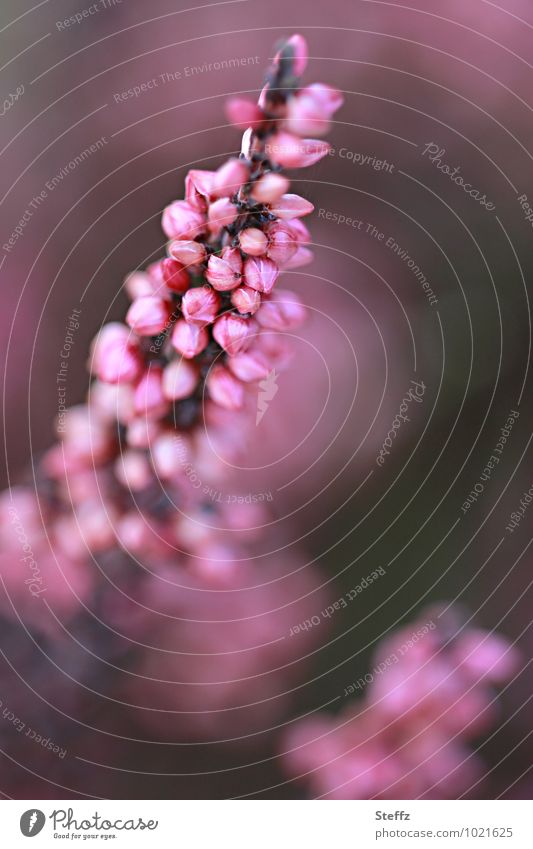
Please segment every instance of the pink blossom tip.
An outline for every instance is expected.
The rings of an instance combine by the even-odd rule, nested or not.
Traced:
[[[242,383],[236,378],[222,365],[215,365],[211,370],[208,376],[206,384],[210,396],[215,403],[228,410],[238,410],[242,408],[244,403],[244,388]]]
[[[200,287],[189,289],[184,295],[181,306],[184,317],[187,321],[202,327],[213,322],[220,308],[220,298],[210,285],[205,285]]]
[[[155,296],[145,296],[137,299],[131,304],[126,317],[127,322],[134,332],[141,336],[151,336],[159,334],[166,326],[169,320],[170,312],[168,303],[160,297]]]
[[[265,294],[269,294],[273,288],[279,273],[278,267],[271,259],[260,257],[250,257],[245,261],[244,268],[244,276],[246,285],[253,289]]]

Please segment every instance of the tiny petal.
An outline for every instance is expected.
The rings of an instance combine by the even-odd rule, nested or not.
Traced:
[[[134,419],[133,394],[133,388],[125,382],[104,382],[96,380],[91,384],[88,396],[88,404],[97,411],[98,417],[107,422],[115,424],[117,421],[122,424],[128,424]],[[136,376],[140,376],[141,371]]]
[[[267,358],[272,369],[282,370],[286,368],[293,358],[294,353],[294,349],[280,333],[263,330],[262,332],[258,334],[254,343],[254,348],[258,348]]]
[[[274,296],[270,299],[264,301],[257,313],[257,321],[264,328],[274,330],[286,330],[293,329],[301,325],[306,320],[306,310],[298,296],[294,293],[287,290],[277,290]]]
[[[198,371],[196,367],[186,359],[176,359],[169,364],[163,371],[162,385],[164,395],[168,400],[172,401],[185,399],[192,395],[198,383]]]
[[[190,267],[203,263],[206,257],[206,253],[204,245],[197,241],[183,240],[176,240],[170,242],[168,246],[168,251],[171,257],[181,263],[185,267]]]
[[[170,294],[165,282],[163,263],[159,260],[148,265],[146,269],[146,273],[149,277],[152,287],[152,294],[164,299],[170,301]]]
[[[100,419],[94,410],[84,405],[77,405],[68,409],[61,420],[57,420],[57,433],[67,450],[72,452],[80,462],[100,463],[108,459],[113,449],[113,442],[109,430],[109,425]]]
[[[264,120],[264,114],[258,105],[254,102],[244,98],[235,97],[228,100],[225,105],[225,109],[226,115],[229,121],[240,129],[245,130],[251,126],[256,129]]]
[[[294,62],[294,74],[297,76],[301,76],[307,67],[308,57],[308,50],[307,43],[304,37],[299,34],[295,34],[288,40],[287,44],[290,45],[293,50]]]
[[[285,266],[296,252],[298,248],[298,244],[294,233],[290,226],[282,221],[275,221],[267,227],[268,245],[267,254],[269,258],[279,265]]]
[[[169,404],[163,394],[162,381],[162,370],[158,367],[151,366],[145,373],[138,384],[135,391],[134,400],[135,410],[137,414],[151,418],[160,418],[168,412]]]
[[[314,257],[313,252],[304,246],[299,246],[294,254],[287,262],[284,267],[288,270],[305,266],[311,263]]]
[[[201,212],[206,212],[212,190],[215,172],[206,170],[192,169],[187,174],[185,180],[185,193],[186,201],[193,207]]]
[[[162,228],[166,236],[170,239],[193,239],[206,232],[206,218],[204,213],[194,207],[186,201],[176,201],[165,208],[162,218]]]
[[[105,383],[132,383],[141,375],[143,368],[143,359],[136,339],[125,326],[117,322],[113,322],[103,327],[93,342],[91,348],[90,369],[95,374]]]
[[[137,271],[130,274],[125,278],[124,287],[131,301],[143,296],[154,294],[154,286],[150,277],[146,272]]]
[[[139,418],[134,418],[128,425],[126,432],[126,443],[130,448],[144,449],[149,447],[161,431],[161,424],[151,419]]]
[[[308,50],[306,41],[303,36],[294,33],[283,45],[274,58],[274,66],[278,65],[282,56],[290,56],[292,61],[292,74],[297,77],[302,75],[307,65],[308,57]]]
[[[324,83],[314,83],[301,90],[300,95],[313,98],[317,104],[321,105],[330,118],[342,105],[344,100],[342,93],[338,90]]]
[[[301,136],[312,135],[323,135],[329,130],[331,115],[342,105],[343,99],[341,93],[337,90],[323,84],[314,84],[303,89],[294,97],[288,103],[286,126],[289,131]]]
[[[239,235],[239,244],[242,251],[246,254],[252,256],[260,256],[265,254],[268,245],[268,241],[267,237],[263,231],[254,227],[250,227],[241,231]]]
[[[311,243],[311,235],[305,223],[299,219],[295,219],[290,221],[286,222],[289,227],[294,234],[298,243],[302,245],[306,245]]]
[[[242,256],[237,248],[228,247],[223,249],[220,256],[212,255],[209,259],[206,274],[206,278],[213,288],[219,291],[228,291],[235,288],[240,285],[242,278]]]
[[[232,305],[242,314],[254,314],[259,308],[261,304],[261,294],[257,291],[245,285],[239,287],[232,292],[231,299]]]
[[[196,356],[206,348],[209,340],[207,332],[204,328],[181,319],[176,324],[174,328],[171,340],[173,347],[186,358],[190,359]]]
[[[184,451],[184,447],[187,443],[186,437],[181,434],[178,437],[175,432],[166,431],[157,437],[152,447],[151,459],[155,470],[160,477],[164,479],[168,479],[176,477],[183,471],[185,456],[188,452]]]
[[[282,195],[286,193],[290,185],[290,181],[283,175],[273,172],[268,172],[254,183],[249,196],[258,203],[269,204],[278,200]]]
[[[229,410],[238,410],[242,408],[244,403],[244,388],[242,383],[236,378],[222,365],[215,365],[209,373],[206,384],[210,396],[215,403]]]
[[[224,350],[231,355],[236,354],[245,348],[254,329],[252,322],[233,313],[225,313],[217,319],[213,327],[213,337]]]
[[[168,304],[160,297],[154,295],[152,296],[146,296],[136,299],[129,308],[126,318],[127,323],[137,334],[142,336],[146,335],[149,336],[158,335],[165,328],[168,323],[170,315]]]
[[[271,259],[259,257],[250,257],[245,261],[244,268],[244,276],[246,285],[262,293],[269,294],[272,290],[279,273],[278,267]]]
[[[287,116],[287,120],[284,124],[289,132],[303,137],[310,136],[323,136],[330,130],[330,123],[329,116],[321,106],[316,104],[312,98],[306,97],[300,93],[297,97],[291,99],[288,105]]]
[[[202,327],[213,322],[220,308],[220,298],[210,285],[205,285],[200,287],[189,289],[184,295],[181,306],[184,317],[187,321]]]
[[[296,194],[284,194],[271,208],[272,213],[282,220],[289,220],[302,217],[311,213],[314,209],[314,205],[304,198]]]
[[[329,153],[330,147],[329,143],[311,139],[303,139],[283,131],[275,135],[265,143],[265,153],[271,161],[287,168],[307,167],[313,165]]]
[[[189,287],[190,280],[187,272],[181,263],[173,259],[167,259],[162,260],[163,277],[167,288],[171,291],[180,294],[186,292]]]
[[[212,194],[214,198],[229,197],[235,194],[249,179],[249,168],[244,159],[231,158],[215,172],[213,179],[212,190]]]
[[[272,369],[267,358],[260,349],[256,349],[243,352],[229,358],[228,363],[228,367],[235,376],[245,383],[250,382],[254,382],[266,378]]]
[[[127,450],[120,455],[115,462],[114,466],[115,474],[120,483],[126,488],[133,491],[139,491],[147,487],[153,478],[149,464],[144,453],[139,451]]]
[[[218,234],[223,227],[231,225],[237,217],[238,213],[238,209],[236,205],[232,203],[229,199],[224,197],[216,201],[210,205],[208,213],[208,224],[210,233],[214,234]]]

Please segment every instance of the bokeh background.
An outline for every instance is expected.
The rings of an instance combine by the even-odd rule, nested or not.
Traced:
[[[488,781],[474,795],[528,796],[531,722],[531,509],[512,533],[506,528],[531,484],[531,287],[533,231],[519,198],[533,199],[532,95],[533,11],[528,0],[414,0],[408,5],[378,0],[332,0],[326,4],[247,0],[198,5],[163,0],[96,3],[79,23],[60,23],[91,5],[50,0],[35,5],[3,0],[0,23],[2,96],[0,189],[2,198],[1,319],[4,431],[3,486],[35,478],[39,456],[53,441],[59,355],[72,309],[82,310],[68,372],[68,403],[82,401],[90,381],[85,367],[89,342],[104,321],[122,318],[128,303],[121,286],[125,275],[164,253],[159,214],[169,201],[181,196],[188,168],[214,168],[240,147],[239,135],[224,117],[224,99],[232,93],[258,93],[276,42],[296,31],[306,36],[311,53],[306,77],[341,88],[346,102],[333,123],[333,153],[313,168],[294,173],[294,187],[313,202],[314,265],[291,273],[290,284],[310,306],[311,320],[294,341],[296,356],[250,445],[248,464],[239,474],[243,490],[272,493],[276,522],[262,552],[275,552],[259,564],[272,586],[272,609],[292,599],[280,629],[296,624],[382,566],[387,574],[332,619],[314,647],[303,677],[292,680],[290,667],[303,661],[297,653],[271,703],[263,694],[261,662],[238,654],[228,677],[240,678],[241,715],[191,723],[179,714],[145,716],[116,704],[142,703],[122,679],[128,662],[100,631],[88,625],[51,646],[12,614],[13,599],[2,601],[0,699],[68,752],[64,759],[20,741],[0,717],[0,789],[6,796],[214,797],[293,797],[303,792],[284,777],[276,760],[279,724],[323,706],[334,713],[343,689],[368,670],[376,642],[429,603],[444,599],[460,604],[479,625],[505,633],[522,651],[523,669],[502,697],[502,715],[489,741],[480,740]],[[425,384],[424,398],[403,426],[383,467],[375,461],[412,379]],[[519,413],[498,465],[467,512],[461,509],[485,468],[511,411]],[[490,203],[490,209],[462,190],[425,152],[429,145]],[[170,651],[187,651],[186,639],[158,616],[152,625]],[[181,599],[180,616],[195,619],[197,599]],[[10,235],[29,209],[22,235],[6,250]],[[160,678],[179,680],[182,665],[170,671],[162,661]],[[97,148],[73,168],[68,164],[98,141]],[[217,595],[200,618],[216,618]],[[158,699],[157,686],[147,681],[148,698]],[[217,663],[204,672],[215,681]],[[421,275],[436,297],[429,300]],[[288,590],[282,576],[295,574]],[[302,596],[308,606],[290,608]]]

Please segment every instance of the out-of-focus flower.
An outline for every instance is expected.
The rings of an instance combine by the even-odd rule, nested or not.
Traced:
[[[356,710],[351,704],[334,719],[323,716],[298,721],[285,736],[284,763],[290,775],[304,779],[309,784],[313,796],[335,799],[403,798],[455,798],[467,792],[481,774],[481,764],[465,745],[468,739],[488,729],[494,720],[494,697],[489,685],[494,681],[502,683],[510,679],[518,664],[518,652],[505,640],[478,629],[462,628],[453,612],[432,608],[419,621],[384,640],[375,657],[374,671],[348,687],[344,695],[363,690],[364,696]]]

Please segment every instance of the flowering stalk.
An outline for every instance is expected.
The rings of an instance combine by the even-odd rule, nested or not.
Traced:
[[[163,212],[162,227],[167,240],[167,257],[129,275],[124,285],[131,302],[124,325],[116,321],[103,327],[93,342],[88,366],[95,377],[87,404],[67,411],[59,430],[61,443],[45,455],[44,467],[48,476],[60,483],[67,475],[98,476],[103,511],[114,518],[103,527],[87,529],[77,512],[71,528],[81,550],[100,551],[119,542],[143,551],[148,531],[131,532],[142,522],[138,512],[151,514],[165,529],[158,550],[166,544],[196,554],[205,535],[184,533],[185,519],[171,513],[175,502],[201,511],[201,499],[187,483],[185,472],[209,466],[206,440],[236,453],[244,448],[250,420],[250,386],[287,364],[287,350],[278,333],[298,327],[305,319],[305,307],[294,293],[276,287],[283,268],[295,268],[310,262],[309,234],[301,219],[314,209],[309,200],[289,192],[289,179],[281,173],[284,167],[306,167],[328,153],[328,144],[305,135],[321,135],[328,129],[331,115],[342,103],[340,92],[321,84],[301,88],[300,79],[307,62],[307,48],[301,36],[295,35],[277,52],[257,105],[237,98],[228,103],[228,115],[239,128],[246,125],[240,156],[231,158],[215,171],[192,169],[185,178],[185,199],[172,201]],[[122,493],[116,498],[117,483]]]
[[[104,325],[92,343],[88,366],[94,377],[86,402],[70,409],[57,422],[58,443],[44,455],[35,493],[20,487],[0,497],[7,509],[23,516],[35,550],[36,576],[31,585],[37,596],[47,584],[47,601],[64,619],[78,615],[80,602],[90,599],[96,588],[91,561],[108,556],[128,568],[128,556],[178,571],[184,567],[209,586],[234,580],[236,571],[247,572],[247,547],[270,516],[263,501],[228,506],[211,497],[210,488],[223,483],[227,467],[246,447],[246,431],[255,422],[251,385],[284,368],[290,357],[279,332],[299,327],[306,315],[299,297],[276,286],[281,271],[310,262],[309,234],[301,219],[314,209],[309,201],[293,193],[281,168],[309,166],[329,151],[327,143],[304,137],[310,132],[321,135],[343,100],[338,92],[322,84],[301,88],[299,79],[306,66],[307,47],[301,36],[295,35],[277,52],[257,104],[233,98],[227,106],[232,123],[245,128],[241,152],[214,171],[191,169],[185,180],[185,198],[171,202],[162,213],[162,227],[168,241],[166,257],[128,275],[123,286],[131,302],[125,321]],[[27,611],[37,628],[54,631],[50,618],[32,604]],[[9,559],[17,545],[8,522],[2,533]],[[18,576],[6,566],[6,584],[16,592]]]

